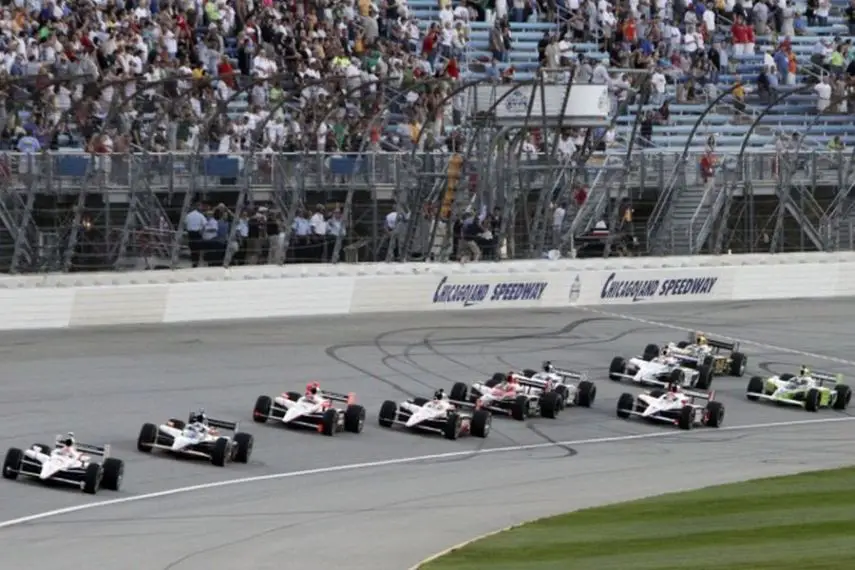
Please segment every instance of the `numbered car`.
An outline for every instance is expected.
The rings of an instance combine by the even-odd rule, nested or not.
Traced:
[[[145,453],[150,453],[154,450],[160,450],[180,458],[202,458],[210,461],[213,465],[221,467],[231,462],[248,463],[253,449],[254,439],[251,434],[240,431],[240,426],[238,422],[209,418],[203,411],[190,414],[187,422],[173,418],[162,424],[144,423],[140,430],[137,443],[138,450]],[[233,432],[231,435],[224,434],[221,430]]]
[[[562,394],[554,390],[549,382],[514,373],[503,375],[497,372],[491,385],[477,383],[470,387],[463,383],[455,383],[450,396],[452,400],[469,402],[476,405],[477,409],[484,409],[496,414],[505,415],[519,421],[532,417],[556,418],[565,407],[565,402]],[[505,381],[497,382],[499,376],[503,376]]]
[[[448,439],[453,440],[466,435],[482,438],[487,438],[491,430],[492,414],[484,409],[476,409],[473,403],[462,401],[455,401],[447,397],[442,389],[431,399],[417,397],[399,403],[388,399],[381,406],[378,418],[380,427],[391,428],[396,425],[415,431],[424,431],[439,434]]]
[[[271,422],[282,425],[309,428],[329,437],[344,431],[356,434],[363,432],[366,415],[364,407],[355,403],[355,395],[338,393],[324,390],[312,383],[304,394],[293,392],[287,392],[275,397],[264,395],[258,397],[253,410],[253,420],[258,423]],[[335,407],[337,403],[346,405]]]
[[[638,418],[656,423],[672,425],[687,430],[700,426],[718,428],[723,423],[725,411],[723,404],[714,400],[714,392],[703,392],[687,390],[675,384],[666,389],[653,389],[637,395],[625,393],[619,397],[617,405],[617,416],[622,419]]]
[[[784,405],[799,407],[811,412],[815,412],[823,408],[829,408],[842,411],[847,409],[852,399],[852,390],[848,385],[844,384],[842,375],[812,371],[803,366],[797,375],[788,373],[766,377],[755,376],[750,379],[746,391],[746,398],[752,401],[766,401]]]

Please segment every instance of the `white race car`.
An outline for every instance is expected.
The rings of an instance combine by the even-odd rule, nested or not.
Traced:
[[[260,423],[270,420],[291,426],[308,427],[328,436],[344,431],[358,434],[363,431],[366,414],[364,407],[355,403],[355,394],[343,394],[326,391],[319,391],[310,397],[294,392],[287,392],[273,398],[263,395],[258,397],[253,412],[254,421]],[[347,406],[343,409],[334,407],[333,403],[343,403]]]
[[[697,426],[719,427],[724,419],[724,407],[720,402],[714,401],[714,392],[701,392],[685,390],[673,384],[668,390],[656,389],[634,396],[628,393],[621,394],[617,404],[617,417],[624,419],[635,417],[675,425],[682,429],[687,430]]]
[[[14,481],[20,474],[47,482],[56,482],[78,486],[84,493],[95,494],[101,488],[117,491],[120,489],[124,471],[124,461],[110,457],[110,445],[99,446],[82,443],[75,443],[70,446],[63,442],[67,436],[57,436],[56,445],[52,447],[44,444],[35,444],[25,450],[10,448],[7,452],[3,466],[3,477]],[[99,463],[92,460],[93,456],[103,458],[103,462]]]
[[[533,379],[523,375],[512,373],[508,375],[496,373],[491,380],[485,383],[474,383],[471,389],[462,383],[455,383],[450,395],[452,400],[469,402],[492,412],[511,416],[515,420],[522,421],[529,417],[540,416],[551,419],[556,418],[565,405],[563,395],[555,390],[549,380]],[[509,377],[513,382],[508,384]]]
[[[382,404],[378,418],[380,426],[385,427],[401,425],[407,428],[438,433],[449,439],[453,440],[463,435],[470,435],[485,439],[490,433],[492,417],[490,412],[484,409],[475,409],[474,405],[467,402],[450,400],[441,389],[435,394],[434,399],[415,398],[399,403],[389,400]]]
[[[648,359],[649,353],[645,349],[645,355],[633,357],[627,360],[619,356],[613,358],[609,367],[609,379],[616,381],[626,379],[639,384],[654,386],[665,386],[676,382],[679,386],[703,390],[709,389],[713,378],[713,368],[706,363],[696,368],[685,366],[682,358],[671,353],[670,345],[658,355]]]
[[[192,413],[187,423],[177,419],[171,419],[159,426],[152,423],[145,423],[139,433],[137,447],[139,451],[149,453],[154,449],[160,449],[179,456],[190,457],[199,457],[208,459],[216,466],[223,466],[228,462],[248,463],[253,447],[253,438],[251,434],[239,431],[239,423],[214,419],[206,417],[204,422],[195,421]],[[234,432],[232,437],[222,435],[220,429]]]

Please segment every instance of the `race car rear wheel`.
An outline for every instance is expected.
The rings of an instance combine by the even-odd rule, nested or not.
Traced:
[[[839,384],[834,387],[836,394],[836,398],[834,402],[833,409],[838,410],[845,410],[848,406],[852,397],[852,393],[851,388],[847,385]]]
[[[764,393],[765,383],[763,378],[758,376],[753,376],[749,381],[746,391],[746,398],[752,401],[756,401],[760,398],[754,394],[760,394]]]
[[[702,364],[698,369],[697,379],[694,387],[700,390],[708,390],[712,383],[714,375],[712,367],[706,364]]]
[[[815,388],[811,388],[806,392],[804,402],[805,406],[805,410],[811,412],[816,412],[819,410],[821,401],[821,391]]]
[[[378,422],[380,426],[388,428],[392,427],[398,411],[398,403],[387,399],[381,406],[378,416]]]
[[[635,402],[635,398],[632,394],[624,393],[618,398],[617,409],[617,416],[620,418],[625,419],[629,418],[633,409]]]
[[[627,363],[623,357],[617,356],[612,359],[609,368],[609,379],[620,382],[621,378],[620,374],[625,374]]]
[[[446,415],[446,422],[443,430],[443,434],[446,439],[455,440],[458,438],[462,424],[461,419],[458,414],[451,412]]]
[[[707,403],[705,410],[705,424],[706,426],[715,428],[720,427],[723,422],[725,410],[722,402],[712,401]]]
[[[211,456],[211,463],[216,466],[223,467],[226,463],[228,455],[230,443],[228,439],[229,438],[221,437],[213,445]]]
[[[5,479],[13,480],[17,479],[24,455],[24,452],[18,448],[9,448],[4,459],[2,475]]]
[[[346,408],[344,416],[344,428],[347,432],[358,434],[362,432],[364,427],[365,422],[366,412],[363,406],[356,404],[352,404]]]
[[[451,400],[463,402],[467,401],[469,391],[469,387],[464,383],[460,382],[453,383],[449,396]]]
[[[486,386],[492,388],[500,384],[506,380],[507,376],[505,373],[498,372],[493,374],[492,378],[486,382]]]
[[[489,434],[491,428],[492,414],[486,410],[475,410],[472,416],[470,426],[470,434],[475,437],[486,438]]]
[[[592,382],[587,380],[579,382],[575,396],[575,404],[584,407],[591,407],[596,397],[596,385]]]
[[[685,430],[690,430],[694,427],[695,419],[695,411],[694,407],[690,405],[685,405],[680,411],[678,419],[678,425],[680,429]]]
[[[562,400],[560,395],[555,392],[546,392],[541,395],[539,405],[540,403],[540,412],[542,417],[552,419],[556,418],[560,413],[562,405]]]
[[[337,430],[338,416],[338,410],[331,408],[324,411],[321,422],[321,434],[328,436],[334,436]]]
[[[254,445],[254,438],[250,433],[240,432],[234,435],[234,442],[235,450],[234,461],[246,464],[250,459]]]
[[[524,395],[519,395],[511,404],[511,417],[518,421],[524,421],[528,415],[529,405],[528,397]]]
[[[253,420],[257,423],[265,423],[269,417],[272,404],[272,398],[266,395],[262,395],[257,397],[253,412]]]
[[[103,463],[103,475],[101,485],[108,490],[119,491],[122,483],[124,470],[124,464],[122,460],[115,458],[106,458]]]
[[[168,425],[175,428],[175,429],[182,430],[186,427],[186,423],[182,420],[172,418],[167,421],[167,425]]]
[[[657,344],[647,344],[644,350],[642,358],[646,361],[651,361],[660,355],[660,348]]]
[[[560,396],[561,400],[561,410],[565,409],[570,395],[567,386],[561,385],[557,385],[554,390]],[[574,395],[574,403],[578,405],[576,401],[578,397],[578,391],[575,397]]]
[[[733,352],[731,355],[729,374],[734,377],[740,377],[744,376],[747,362],[747,358],[745,354],[738,352]]]
[[[142,452],[150,453],[158,435],[158,428],[155,424],[149,423],[145,423],[141,428],[138,438],[137,445],[137,449]]]
[[[87,494],[96,494],[100,486],[103,474],[103,470],[100,464],[94,463],[89,463],[84,474],[82,491]]]

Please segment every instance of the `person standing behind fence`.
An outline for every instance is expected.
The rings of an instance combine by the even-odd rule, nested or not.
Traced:
[[[184,224],[188,239],[188,244],[191,253],[192,267],[198,267],[202,256],[202,232],[206,222],[206,217],[200,212],[202,204],[197,204],[197,206],[185,216]]]
[[[38,172],[38,168],[36,164],[36,155],[42,148],[41,144],[37,138],[33,136],[31,129],[28,129],[25,135],[19,139],[15,150],[22,154],[18,167],[19,174],[25,177],[34,174]]]

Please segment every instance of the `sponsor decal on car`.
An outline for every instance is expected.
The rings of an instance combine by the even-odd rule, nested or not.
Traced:
[[[486,303],[499,302],[509,302],[540,301],[548,285],[548,281],[504,281],[496,283],[459,283],[449,282],[449,277],[443,277],[440,281],[433,296],[433,303],[454,304],[461,304],[465,307]]]
[[[621,280],[618,273],[612,272],[605,281],[600,294],[600,299],[630,299],[634,302],[642,301],[658,297],[683,296],[694,296],[699,297],[708,296],[714,293],[715,286],[719,279],[716,275],[701,274],[696,276],[678,277],[667,277],[659,279],[633,279]]]

